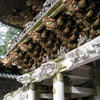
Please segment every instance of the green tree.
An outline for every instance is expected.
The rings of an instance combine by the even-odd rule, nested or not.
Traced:
[[[23,30],[21,30],[17,28],[12,27],[4,24],[0,23],[0,30],[1,28],[0,33],[0,56],[5,54],[7,51],[8,44],[10,40],[14,43],[19,36],[22,31]],[[5,31],[5,29],[7,29],[6,33]],[[4,30],[2,29],[3,27],[4,29]],[[4,28],[4,27],[5,27],[6,28]],[[1,32],[1,30],[2,30],[2,31]]]

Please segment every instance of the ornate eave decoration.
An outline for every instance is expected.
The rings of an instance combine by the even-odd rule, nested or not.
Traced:
[[[22,51],[26,51],[30,48],[27,47],[29,46],[23,43],[19,43],[18,46]]]
[[[62,2],[66,7],[67,11],[66,14],[73,15],[73,13],[79,9],[78,7],[78,3],[74,0],[62,0]]]
[[[33,41],[39,41],[40,33],[34,31],[30,31],[28,34],[28,36],[30,39],[31,37]]]
[[[87,43],[69,52],[64,56],[64,60],[61,61],[61,63],[57,63],[59,64],[57,65],[61,67],[61,70],[68,70],[66,71],[71,70],[74,68],[76,68],[84,64],[91,62],[93,60],[99,59],[100,57],[100,36],[98,36],[98,37]]]
[[[42,20],[45,25],[46,25],[47,30],[54,30],[56,28],[57,24],[54,18],[50,18],[50,16],[43,18],[43,20]]]
[[[17,42],[13,47],[12,49],[8,51],[6,55],[10,55],[8,54],[15,49],[17,49],[15,48],[19,46],[17,45],[23,41],[21,40],[24,40],[27,36],[28,38],[28,34],[29,32],[35,30],[33,31],[37,30],[35,31],[40,30],[40,29],[43,25],[42,22],[42,19],[46,16],[44,15],[48,16],[52,13],[51,10],[54,11],[56,6],[56,9],[61,3],[61,1],[59,0],[51,0],[49,1],[47,0],[41,11],[42,12],[39,12],[35,18],[34,17],[33,21],[29,22],[26,26],[26,27],[22,33],[21,32],[22,36],[20,36]],[[38,25],[39,28],[37,28]],[[48,7],[45,7],[46,6]]]
[[[55,75],[58,71],[57,67],[55,62],[48,62],[41,65],[41,66],[34,71],[27,74],[25,74],[21,76],[18,77],[17,80],[18,81],[23,84],[26,85],[29,83],[34,82],[41,82],[43,80],[50,78]]]
[[[18,57],[18,53],[16,51],[12,51],[10,54],[10,56],[12,60],[16,60]]]
[[[59,58],[56,60],[55,61],[55,62],[48,62],[43,64],[38,68],[34,71],[24,75],[18,77],[17,80],[18,81],[25,85],[28,85],[26,84],[33,82],[31,83],[37,82],[41,82],[41,81],[52,77],[59,72],[68,71],[83,65],[88,63],[94,60],[96,60],[100,58],[100,36],[91,41],[81,46],[76,49],[73,50],[69,52],[63,56]],[[58,63],[55,63],[56,61]]]
[[[11,59],[8,57],[6,57],[2,59],[1,62],[2,62],[4,66],[9,66],[10,68],[11,64]]]

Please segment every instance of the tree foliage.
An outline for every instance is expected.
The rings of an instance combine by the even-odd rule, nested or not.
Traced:
[[[4,24],[0,23],[0,30],[1,28],[0,33],[0,56],[5,54],[6,53],[8,48],[7,49],[9,41],[12,41],[14,43],[19,36],[22,30],[20,30],[20,29],[9,26],[8,26]]]

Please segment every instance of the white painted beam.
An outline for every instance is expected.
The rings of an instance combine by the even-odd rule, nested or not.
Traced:
[[[63,60],[59,62],[58,61],[58,66],[63,66],[61,68],[63,69],[61,70],[60,71],[60,72],[72,70],[76,68],[81,67],[81,66],[96,60],[100,59],[100,36],[98,36],[98,37],[83,45],[71,51],[66,54],[65,55],[64,60]]]

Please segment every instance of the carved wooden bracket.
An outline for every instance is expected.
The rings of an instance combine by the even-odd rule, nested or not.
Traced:
[[[46,79],[50,78],[55,75],[58,71],[57,67],[55,62],[48,62],[41,65],[41,66],[34,71],[27,74],[25,74],[21,76],[18,77],[17,80],[18,81],[23,84],[26,85],[29,83],[34,82],[39,82]]]
[[[18,46],[22,51],[27,51],[28,49],[28,45],[27,45],[23,43],[19,43]]]
[[[43,20],[43,22],[46,26],[47,30],[52,30],[56,28],[57,24],[54,18],[50,18],[49,16],[44,18],[43,18],[42,22]]]

